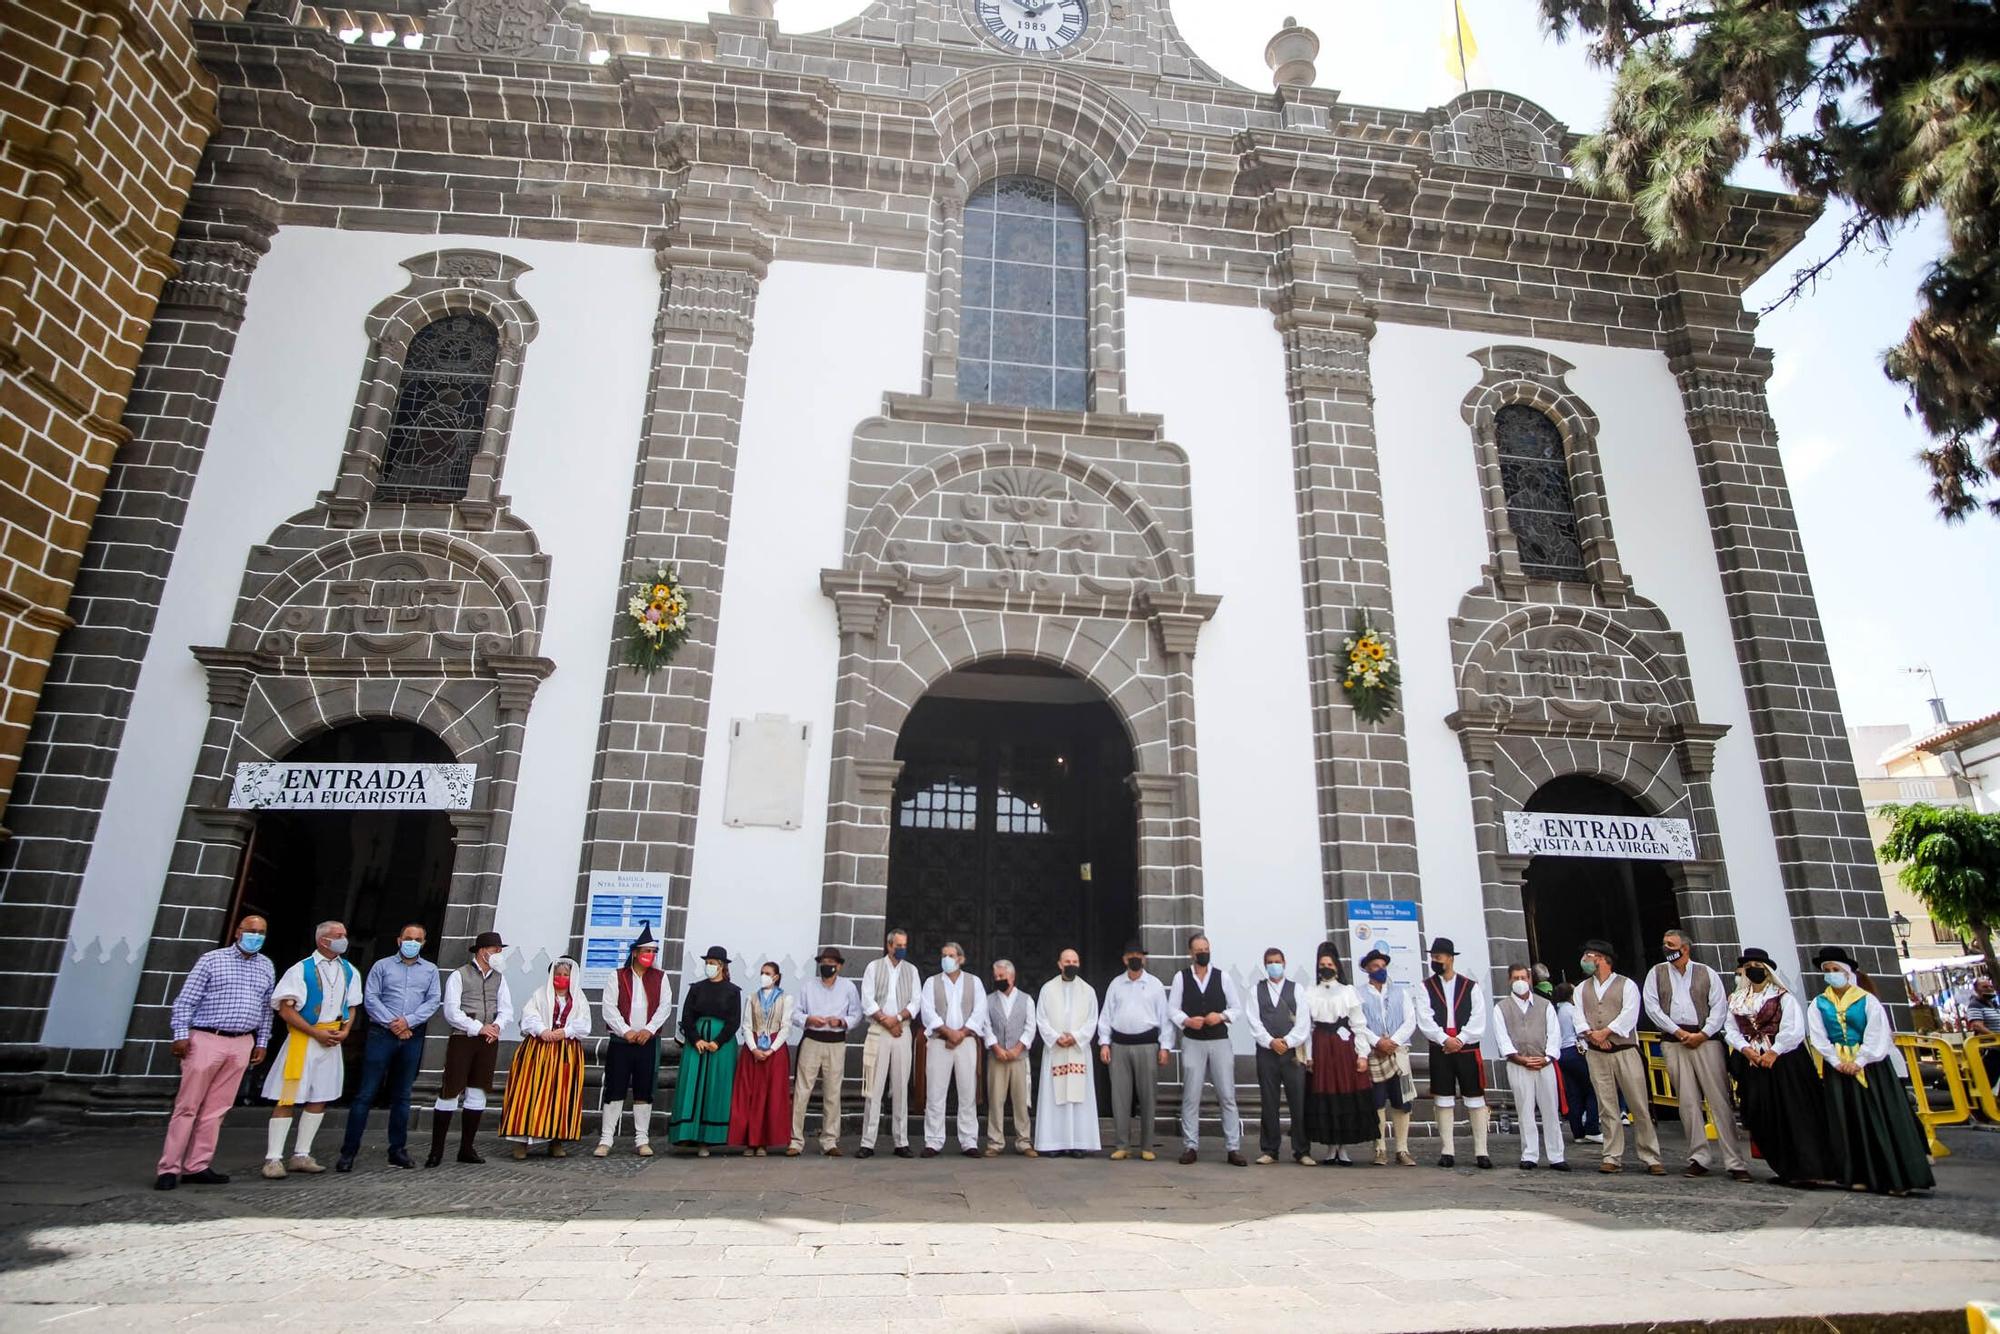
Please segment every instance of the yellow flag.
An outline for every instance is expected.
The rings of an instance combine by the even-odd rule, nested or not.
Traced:
[[[1451,15],[1440,38],[1440,43],[1444,50],[1446,71],[1462,89],[1469,89],[1471,64],[1478,57],[1478,45],[1463,8],[1462,0],[1451,0]]]

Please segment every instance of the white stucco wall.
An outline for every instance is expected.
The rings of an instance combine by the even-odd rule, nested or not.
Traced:
[[[740,440],[694,856],[683,983],[700,975],[699,952],[722,943],[736,961],[735,979],[754,985],[756,965],[767,956],[785,965],[787,986],[801,980],[818,943],[839,643],[833,603],[819,589],[819,572],[841,564],[851,443],[856,426],[880,412],[883,393],[920,389],[926,285],[924,275],[782,261],[772,266],[759,294]],[[730,828],[723,823],[732,720],[774,713],[812,726],[800,828]]]
[[[1795,941],[1780,882],[1774,837],[1750,730],[1749,713],[1680,398],[1664,357],[1655,353],[1385,324],[1372,343],[1372,370],[1397,622],[1405,666],[1405,697],[1428,932],[1485,945],[1465,764],[1456,737],[1441,721],[1455,706],[1447,625],[1465,591],[1477,584],[1487,550],[1472,444],[1459,407],[1479,376],[1469,353],[1497,342],[1525,343],[1553,352],[1575,366],[1567,382],[1600,418],[1599,450],[1611,520],[1622,562],[1637,594],[1657,604],[1686,644],[1700,717],[1731,727],[1717,749],[1713,782],[1720,835],[1743,940],[1789,958]]]
[[[658,285],[650,254],[640,250],[482,237],[414,236],[289,227],[279,230],[253,278],[245,318],[146,657],[71,930],[71,959],[59,978],[43,1040],[58,1046],[106,1047],[120,1044],[208,713],[204,675],[187,650],[225,638],[250,548],[334,481],[366,352],[365,316],[376,303],[406,286],[402,258],[455,246],[502,250],[531,266],[517,287],[539,317],[540,334],[528,349],[502,485],[553,559],[544,650],[559,666],[537,695],[525,740],[515,809],[534,815],[514,822],[499,909],[500,928],[530,947],[566,943],[602,688]],[[97,949],[119,962],[97,964]]]
[[[1246,979],[1261,975],[1262,950],[1273,945],[1285,949],[1295,977],[1310,977],[1310,953],[1326,934],[1318,841],[1312,721],[1282,342],[1266,311],[1141,299],[1131,301],[1127,319],[1130,405],[1133,411],[1164,414],[1168,439],[1188,452],[1192,482],[1196,589],[1223,598],[1216,616],[1201,632],[1193,670],[1206,922],[1218,963]]]

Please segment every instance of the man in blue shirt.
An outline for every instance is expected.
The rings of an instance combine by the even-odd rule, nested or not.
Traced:
[[[350,1105],[344,1139],[335,1164],[335,1172],[348,1173],[361,1146],[373,1099],[386,1079],[391,1090],[387,1161],[398,1168],[415,1168],[406,1150],[411,1090],[421,1062],[425,1026],[441,1005],[441,987],[437,966],[420,956],[428,935],[423,925],[406,925],[399,935],[397,951],[374,962],[364,984],[364,1006],[370,1022],[359,1086]]]

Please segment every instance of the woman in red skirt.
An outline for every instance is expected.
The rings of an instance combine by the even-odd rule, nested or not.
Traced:
[[[767,1148],[789,1145],[792,1119],[792,1085],[788,1043],[794,999],[781,989],[781,970],[777,964],[766,961],[762,966],[759,988],[745,992],[741,1032],[742,1058],[737,1062],[728,1143],[744,1146],[747,1156],[766,1156]]]
[[[1366,1056],[1375,1041],[1368,1032],[1362,1002],[1354,988],[1341,980],[1337,948],[1329,941],[1318,948],[1315,985],[1306,994],[1312,1022],[1306,1110],[1307,1139],[1312,1146],[1332,1146],[1318,1157],[1326,1165],[1352,1166],[1344,1145],[1375,1142],[1377,1134],[1377,1116]]]

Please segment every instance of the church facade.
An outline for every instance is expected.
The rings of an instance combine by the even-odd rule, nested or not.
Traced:
[[[1572,973],[1579,929],[1646,952],[1677,922],[1725,969],[1745,943],[1787,959],[1832,941],[1894,978],[1885,909],[1765,396],[1770,365],[1740,295],[1813,220],[1789,199],[1741,192],[1709,248],[1672,264],[1648,250],[1629,208],[1589,197],[1563,168],[1568,132],[1527,99],[1481,90],[1424,112],[1351,106],[1286,63],[1274,93],[1233,86],[1189,50],[1164,0],[881,0],[832,32],[788,35],[752,12],[682,24],[532,0],[383,0],[373,11],[256,0],[242,19],[195,24],[221,97],[103,504],[0,846],[7,988],[0,1038],[52,1048],[54,1067],[109,1100],[156,1101],[172,1081],[165,1008],[192,961],[251,903],[273,916],[273,951],[333,915],[365,946],[423,920],[449,963],[488,928],[528,955],[585,951],[595,886],[656,893],[671,972],[720,941],[744,968],[840,943],[857,974],[893,918],[925,949],[958,937],[981,969],[1006,952],[1036,981],[1079,939],[1106,976],[1127,933],[1171,959],[1198,925],[1246,976],[1273,943],[1299,964],[1365,900],[1418,904],[1424,936],[1453,937],[1471,973],[1534,957]],[[271,811],[232,800],[248,763],[469,764],[465,801],[417,813]],[[1507,816],[1536,811],[1682,822],[1689,844],[1669,861],[1530,857],[1508,841]],[[689,591],[692,637],[655,675],[625,666],[621,619],[633,585],[669,566]],[[1386,720],[1358,718],[1344,688],[1348,638],[1364,625],[1389,635],[1403,685]]]

